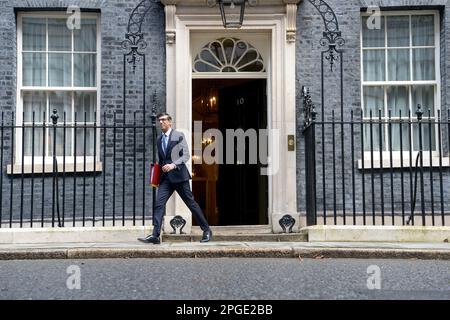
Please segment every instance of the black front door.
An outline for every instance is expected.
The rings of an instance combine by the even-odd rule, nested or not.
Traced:
[[[260,136],[259,129],[267,129],[266,80],[257,79],[219,89],[219,97],[218,124],[224,138],[223,164],[219,165],[219,174],[217,184],[217,206],[219,213],[219,225],[251,225],[268,223],[267,213],[268,203],[267,176],[260,173],[263,165],[259,156],[259,139],[267,139],[267,136]],[[256,133],[257,141],[252,141],[248,138],[245,139],[245,162],[238,158],[238,140],[227,135],[227,129],[237,130],[241,129],[251,135],[251,128]],[[249,152],[255,144],[257,164],[251,164]],[[232,149],[227,150],[226,146],[230,139],[234,141]],[[231,157],[228,153],[232,152],[233,163],[225,162]]]

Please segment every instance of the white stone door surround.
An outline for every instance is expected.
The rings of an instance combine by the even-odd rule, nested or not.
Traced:
[[[295,224],[292,229],[294,233],[301,227],[299,214],[297,208],[296,151],[288,151],[288,135],[296,135],[295,37],[295,23],[298,1],[290,0],[266,1],[260,0],[258,6],[247,8],[242,28],[238,30],[224,30],[218,7],[208,8],[206,1],[192,0],[162,0],[166,14],[166,100],[167,110],[174,118],[174,127],[184,132],[192,153],[192,60],[191,43],[193,35],[204,35],[210,31],[212,40],[220,34],[225,37],[246,33],[246,41],[251,37],[250,33],[267,34],[270,60],[265,62],[267,74],[268,121],[269,129],[277,129],[279,133],[278,141],[274,141],[268,150],[279,150],[279,167],[277,173],[268,177],[269,198],[268,219],[274,232],[283,232],[279,222],[284,215],[289,215],[295,219]],[[177,194],[168,201],[164,225],[164,232],[172,232],[169,222],[172,216],[180,215],[188,222],[182,231],[190,233],[192,222],[191,214]],[[187,166],[191,170],[191,161]]]

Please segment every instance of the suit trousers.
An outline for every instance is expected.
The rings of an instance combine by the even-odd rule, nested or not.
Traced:
[[[209,230],[209,225],[199,205],[194,199],[190,186],[189,181],[186,181],[178,183],[171,183],[166,177],[161,183],[158,188],[153,218],[153,236],[158,237],[160,236],[161,230],[162,219],[165,212],[166,203],[175,190],[176,191],[189,209],[203,231]]]

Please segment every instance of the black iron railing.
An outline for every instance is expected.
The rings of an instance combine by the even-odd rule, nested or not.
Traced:
[[[116,113],[103,113],[100,122],[96,113],[79,115],[75,114],[72,122],[68,122],[66,113],[59,115],[55,109],[47,121],[36,122],[36,113],[27,116],[30,121],[17,124],[15,113],[1,113],[0,135],[1,139],[0,152],[0,227],[110,226],[146,224],[151,218],[154,191],[149,184],[149,166],[155,159],[153,143],[156,135],[155,107],[150,114],[134,111],[128,122],[118,121]],[[151,126],[140,124],[145,117],[151,118]],[[47,119],[44,114],[38,119]],[[22,114],[22,119],[27,115]]]
[[[308,90],[303,87],[303,97],[306,180],[306,208],[308,225],[322,224],[403,225],[448,225],[450,221],[450,172],[449,168],[450,110],[443,116],[439,109],[435,113],[418,105],[414,114],[388,111],[385,116],[382,110],[370,111],[365,115],[359,109],[357,117],[352,109],[347,119],[336,116],[333,109],[330,113],[330,118],[318,119]]]

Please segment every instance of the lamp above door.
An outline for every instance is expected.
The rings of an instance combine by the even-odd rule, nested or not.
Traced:
[[[207,0],[208,6],[213,7],[219,5],[221,15],[224,28],[241,28],[243,23],[246,2],[250,6],[255,6],[258,0]]]

